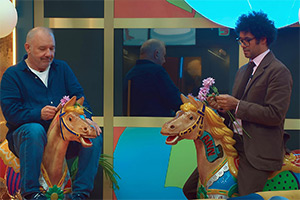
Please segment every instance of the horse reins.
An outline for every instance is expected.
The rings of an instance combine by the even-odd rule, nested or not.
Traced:
[[[197,114],[198,112],[199,116],[192,126],[191,126],[184,130],[179,133],[180,136],[182,136],[190,133],[196,129],[197,127],[199,128],[198,137],[200,137],[202,135],[203,131],[203,127],[205,111],[206,106],[203,103],[202,105],[202,109],[197,109]]]
[[[71,130],[65,122],[63,118],[63,114],[64,115],[67,113],[65,112],[62,113],[62,108],[60,111],[59,117],[60,125],[61,135],[63,140],[65,140],[63,132],[62,125],[66,128],[69,132],[78,137],[80,137],[80,134],[75,132]]]

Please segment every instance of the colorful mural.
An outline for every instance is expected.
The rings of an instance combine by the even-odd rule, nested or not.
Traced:
[[[234,28],[236,20],[240,15],[253,10],[257,11],[261,10],[267,14],[271,20],[274,20],[275,26],[279,28],[299,23],[299,8],[300,0],[289,0],[291,1],[283,0],[270,1],[252,0],[209,0],[143,0],[145,1],[137,0],[115,0],[114,2],[115,18],[183,18],[204,17],[215,23],[225,27]]]
[[[200,15],[193,9],[183,0],[114,0],[115,5],[114,9],[115,13],[115,18],[188,18],[199,17]]]

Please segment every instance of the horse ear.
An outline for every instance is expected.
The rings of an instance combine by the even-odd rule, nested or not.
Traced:
[[[189,100],[184,94],[180,94],[182,95],[180,96],[183,103],[188,103],[189,101]]]
[[[188,95],[189,100],[192,104],[193,105],[197,108],[199,108],[199,103],[202,103],[196,99],[194,99],[196,98],[190,95]]]
[[[83,105],[84,99],[83,95],[81,98],[77,100],[77,103],[80,103],[78,104]]]
[[[62,107],[61,102],[57,107],[57,111],[59,111]]]
[[[75,104],[76,100],[76,96],[73,96],[64,106],[65,108],[69,106],[73,106]]]

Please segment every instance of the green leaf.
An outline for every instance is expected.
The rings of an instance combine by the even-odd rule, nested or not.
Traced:
[[[119,186],[116,178],[121,179],[119,175],[114,171],[112,163],[109,162],[108,159],[113,159],[113,157],[105,154],[101,154],[99,161],[99,165],[101,165],[103,169],[105,177],[109,180],[111,181],[113,189],[119,189]],[[70,172],[71,176],[73,182],[75,179],[76,174],[78,170],[78,158],[77,156],[73,163],[71,167],[71,168]]]
[[[214,95],[219,95],[218,89],[214,86],[211,86],[212,91],[216,94]]]
[[[78,169],[78,159],[80,158],[76,157],[72,164],[70,171],[71,179],[73,182],[75,179],[75,177],[77,173]]]
[[[118,183],[117,182],[117,178],[121,179],[120,178],[120,176],[114,171],[113,166],[108,160],[107,158],[112,158],[111,156],[104,154],[103,154],[100,156],[99,163],[103,168],[104,173],[107,179],[109,179],[112,183],[113,188],[115,189],[119,189]]]

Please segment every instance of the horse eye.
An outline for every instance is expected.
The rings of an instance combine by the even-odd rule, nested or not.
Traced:
[[[73,118],[69,117],[69,121],[72,121],[72,119]]]
[[[189,119],[192,120],[193,120],[193,116],[190,116]]]

